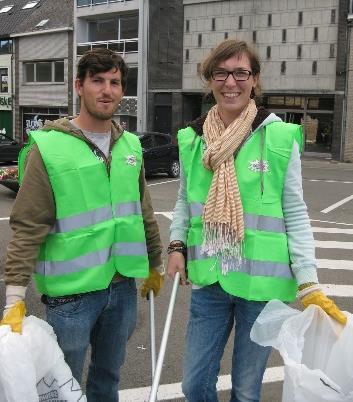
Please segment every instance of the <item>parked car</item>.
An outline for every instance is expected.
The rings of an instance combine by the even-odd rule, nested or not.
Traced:
[[[17,161],[18,155],[21,148],[21,146],[17,141],[5,134],[1,133],[0,134],[0,162],[12,162]]]
[[[180,173],[180,168],[178,146],[175,144],[171,135],[157,132],[134,132],[139,137],[142,147],[146,175],[157,173],[167,173],[169,177],[177,178]]]

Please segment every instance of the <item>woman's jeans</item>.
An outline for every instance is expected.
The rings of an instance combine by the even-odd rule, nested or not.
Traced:
[[[247,301],[247,300],[229,295],[217,284],[192,290],[189,324],[187,329],[182,388],[187,400],[191,402],[214,402],[218,401],[216,388],[217,378],[220,368],[220,362],[235,320],[235,332],[232,362],[232,379],[231,402],[258,402],[260,398],[262,380],[271,348],[260,346],[250,340],[250,331],[254,322],[266,304],[266,302]]]
[[[80,295],[60,298],[45,297],[47,320],[56,333],[59,345],[63,351],[65,359],[77,381],[81,382],[83,367],[88,346],[91,344],[91,358],[87,380],[86,391],[88,402],[118,402],[118,394],[119,372],[125,358],[127,342],[136,326],[137,308],[137,294],[135,279],[127,279],[120,282],[112,283],[107,289]]]

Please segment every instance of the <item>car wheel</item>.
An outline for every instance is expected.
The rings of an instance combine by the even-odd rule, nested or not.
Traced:
[[[180,165],[178,160],[173,160],[170,164],[170,166],[168,172],[169,177],[175,178],[179,177],[180,173]]]

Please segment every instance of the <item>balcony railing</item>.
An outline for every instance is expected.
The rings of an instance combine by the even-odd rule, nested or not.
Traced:
[[[77,56],[82,56],[84,52],[88,50],[92,50],[98,48],[107,48],[122,55],[123,57],[127,54],[132,53],[138,53],[138,38],[132,38],[134,39],[111,40],[107,41],[85,42],[77,44]]]
[[[98,5],[113,3],[119,3],[117,2],[124,3],[132,0],[77,0],[77,7],[82,7]]]

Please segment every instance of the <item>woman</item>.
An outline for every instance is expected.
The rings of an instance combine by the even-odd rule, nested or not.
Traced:
[[[216,382],[224,349],[235,322],[235,333],[232,363],[231,402],[252,402],[260,400],[261,384],[270,349],[257,345],[250,340],[250,329],[269,299],[279,299],[287,303],[296,299],[297,289],[304,305],[318,304],[340,322],[345,323],[346,316],[319,289],[314,256],[314,243],[306,207],[302,193],[300,158],[302,135],[300,126],[284,123],[276,115],[256,106],[253,97],[259,90],[260,64],[257,55],[244,41],[227,40],[214,49],[201,66],[201,75],[216,100],[216,105],[204,116],[191,123],[188,127],[179,131],[178,138],[182,168],[181,183],[171,228],[171,242],[168,248],[168,275],[173,278],[176,272],[180,272],[182,285],[191,281],[193,285],[184,361],[183,392],[190,402],[217,402]],[[188,279],[186,277],[184,256],[187,250]]]

